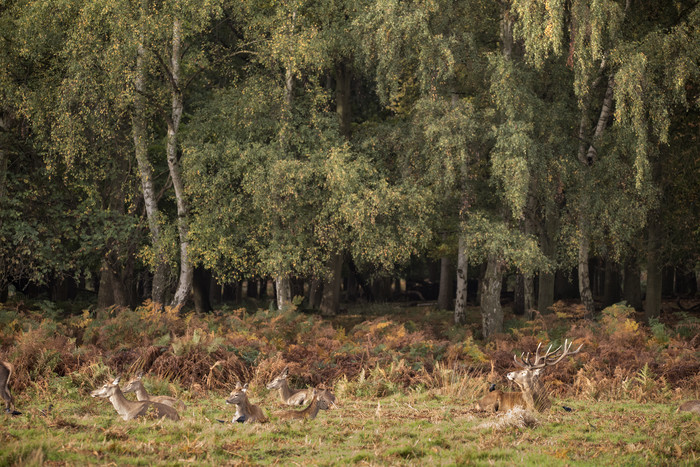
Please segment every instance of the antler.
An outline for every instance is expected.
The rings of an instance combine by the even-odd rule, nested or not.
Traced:
[[[555,365],[561,361],[565,357],[579,353],[583,345],[582,343],[575,351],[571,352],[570,349],[573,342],[568,342],[568,339],[565,339],[565,343],[552,351],[552,346],[551,343],[544,355],[540,356],[539,353],[541,342],[537,347],[533,362],[530,362],[530,353],[522,353],[519,362],[517,355],[514,355],[514,361],[519,366],[526,369],[537,369]]]

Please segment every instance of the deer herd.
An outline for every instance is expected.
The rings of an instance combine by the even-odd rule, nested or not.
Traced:
[[[475,409],[480,411],[495,412],[506,412],[517,407],[521,407],[534,412],[542,412],[551,406],[546,390],[540,380],[540,376],[545,368],[560,363],[565,357],[574,355],[580,352],[582,346],[571,352],[572,343],[565,340],[563,345],[553,350],[551,344],[541,356],[539,344],[534,355],[526,353],[514,357],[514,363],[522,369],[507,374],[507,379],[519,386],[520,392],[505,392],[491,388],[490,392],[477,402]],[[173,397],[149,395],[142,382],[142,373],[128,382],[122,391],[119,385],[120,377],[91,392],[91,396],[109,399],[117,413],[126,421],[141,417],[180,419],[178,411],[187,408],[183,402]],[[279,420],[310,420],[315,418],[320,410],[326,410],[336,407],[334,395],[327,389],[291,389],[288,383],[289,370],[287,367],[267,385],[267,389],[278,390],[282,403],[288,406],[307,406],[300,410],[290,410],[276,414]],[[226,400],[226,404],[235,405],[236,410],[231,423],[264,423],[269,420],[262,409],[249,401],[247,393],[248,384],[243,385],[239,382]],[[5,401],[6,412],[13,415],[21,415],[15,408],[9,385],[14,368],[9,362],[0,361],[0,394]],[[677,410],[700,414],[700,399],[683,403]],[[130,400],[125,397],[124,393],[135,393],[137,400]]]

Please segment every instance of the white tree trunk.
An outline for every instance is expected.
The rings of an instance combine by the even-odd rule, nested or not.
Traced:
[[[579,213],[579,229],[580,233],[578,261],[579,290],[582,303],[586,309],[586,315],[588,319],[592,318],[595,310],[590,284],[590,277],[588,265],[590,242],[588,230],[588,204],[585,197]],[[602,139],[612,108],[614,81],[612,75],[608,80],[608,84],[598,120],[587,150],[584,141],[580,142],[578,158],[586,169],[596,161],[598,155],[596,146]],[[584,134],[587,108],[583,109],[579,132],[580,136]],[[604,61],[601,65],[601,71],[604,66]]]
[[[292,301],[291,281],[288,275],[282,275],[284,276],[279,276],[275,279],[276,283],[277,301],[277,306],[278,310],[282,311],[291,305]]]
[[[171,84],[172,104],[171,117],[168,122],[167,141],[167,160],[176,198],[178,221],[177,219],[180,247],[180,273],[178,286],[172,302],[172,306],[179,306],[185,303],[189,297],[192,289],[193,275],[193,267],[188,257],[189,244],[188,237],[188,208],[185,196],[180,164],[177,155],[178,143],[177,139],[180,121],[183,111],[183,97],[180,85],[180,62],[182,53],[181,48],[182,43],[181,24],[179,19],[174,19],[173,26],[171,68]]]
[[[463,234],[460,234],[458,245],[457,276],[456,293],[454,317],[455,324],[462,324],[466,322],[467,300],[467,288],[468,264],[466,250],[466,242],[463,238]]]
[[[141,178],[144,201],[155,259],[155,266],[152,287],[152,301],[157,306],[163,306],[165,298],[166,279],[168,270],[168,263],[162,251],[160,228],[160,215],[157,204],[156,194],[153,181],[153,170],[147,154],[147,129],[145,110],[145,77],[146,73],[144,61],[145,50],[143,26],[140,26],[136,63],[135,78],[134,110],[132,117],[132,131],[134,142],[135,154]],[[141,0],[141,15],[145,17],[147,8],[147,1]]]

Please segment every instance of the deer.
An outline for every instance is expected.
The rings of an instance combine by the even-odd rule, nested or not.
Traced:
[[[314,419],[320,410],[328,410],[334,403],[334,397],[328,390],[318,391],[316,389],[312,389],[311,394],[311,402],[304,410],[293,410],[285,412],[279,415],[279,418],[283,420],[293,420],[298,419],[302,420],[307,419]]]
[[[225,401],[228,404],[236,405],[236,411],[232,421],[234,423],[238,422],[241,423],[264,423],[268,421],[262,409],[258,406],[250,403],[247,396],[248,383],[242,386],[239,381],[236,386],[236,387]]]
[[[279,375],[271,382],[267,385],[267,389],[278,389],[282,402],[287,405],[292,405],[299,406],[303,405],[311,400],[311,393],[312,389],[306,389],[294,390],[289,387],[288,382],[288,374],[289,368],[285,367]]]
[[[91,392],[91,396],[109,399],[117,412],[126,421],[145,416],[151,416],[157,418],[167,418],[176,421],[180,419],[177,411],[172,407],[157,402],[149,401],[130,401],[126,399],[118,384],[121,377],[117,377],[114,381],[105,383],[102,387]]]
[[[693,400],[682,403],[676,411],[677,413],[686,411],[700,415],[700,400]]]
[[[579,353],[583,345],[579,346],[574,352],[570,351],[572,343],[565,340],[564,344],[553,351],[551,344],[544,355],[540,356],[539,351],[541,347],[541,342],[538,346],[533,361],[530,361],[530,353],[522,353],[519,360],[514,354],[514,363],[523,369],[518,371],[508,372],[507,379],[517,384],[522,392],[504,392],[497,390],[489,393],[477,403],[478,409],[489,411],[507,411],[517,407],[523,407],[529,410],[540,412],[549,408],[551,404],[547,395],[539,379],[544,367],[556,365],[566,357]]]
[[[0,394],[5,401],[6,408],[4,412],[14,415],[19,415],[22,413],[15,410],[14,399],[9,388],[9,382],[15,367],[11,363],[4,361],[0,361]]]
[[[141,373],[130,380],[122,391],[125,394],[135,392],[138,401],[148,401],[160,403],[174,408],[180,410],[185,410],[186,406],[183,402],[173,397],[165,395],[155,396],[149,395],[144,386],[142,380],[143,373]]]

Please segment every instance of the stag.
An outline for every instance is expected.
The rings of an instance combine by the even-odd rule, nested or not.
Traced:
[[[572,342],[565,341],[564,345],[552,350],[551,344],[543,355],[539,354],[541,343],[537,347],[533,361],[530,353],[522,353],[520,357],[514,355],[514,363],[523,369],[507,373],[507,378],[517,384],[522,392],[503,392],[498,390],[491,392],[477,403],[479,410],[506,411],[519,406],[534,411],[543,411],[551,406],[547,393],[539,379],[544,367],[556,365],[566,357],[579,353],[582,348],[581,344],[575,351],[571,351]]]

